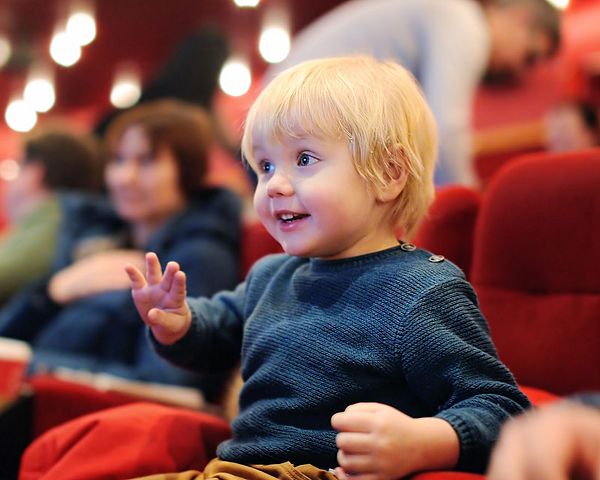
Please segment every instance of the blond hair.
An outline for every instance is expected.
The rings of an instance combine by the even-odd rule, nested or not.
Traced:
[[[260,94],[249,111],[242,140],[242,152],[246,160],[253,162],[253,138],[269,138],[280,141],[306,134],[322,139],[346,139],[357,172],[374,191],[383,187],[400,172],[406,172],[407,180],[404,189],[396,200],[392,210],[394,226],[401,229],[407,237],[412,234],[425,214],[434,194],[433,174],[437,150],[437,136],[433,116],[412,74],[393,61],[381,62],[367,56],[352,56],[308,61],[286,70],[273,79]]]

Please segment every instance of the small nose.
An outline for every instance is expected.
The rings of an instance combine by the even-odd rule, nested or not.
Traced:
[[[138,174],[137,167],[134,162],[124,160],[119,164],[115,167],[113,172],[116,179],[122,183],[128,183],[135,179]]]
[[[294,189],[292,184],[287,176],[279,172],[275,172],[268,181],[266,189],[268,196],[272,197],[283,196],[289,196],[294,193]]]

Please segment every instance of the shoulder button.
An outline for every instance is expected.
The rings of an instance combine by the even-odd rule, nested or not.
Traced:
[[[444,261],[445,259],[446,258],[442,255],[431,255],[428,259],[429,262],[434,263],[439,263]]]
[[[402,251],[411,252],[415,250],[416,250],[416,246],[414,244],[410,243],[402,243],[400,247]]]

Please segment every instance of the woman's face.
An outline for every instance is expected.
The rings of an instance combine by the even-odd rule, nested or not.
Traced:
[[[134,125],[127,128],[118,142],[116,150],[106,166],[105,180],[115,209],[122,218],[134,224],[144,224],[158,226],[185,206],[186,198],[180,186],[178,165],[173,153],[168,146],[161,146],[154,152],[149,138],[142,127]]]

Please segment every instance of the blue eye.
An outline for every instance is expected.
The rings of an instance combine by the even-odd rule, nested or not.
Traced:
[[[269,161],[265,160],[261,160],[258,165],[259,173],[272,173],[274,169],[274,165]]]
[[[313,164],[317,162],[318,160],[317,158],[305,152],[302,152],[298,157],[297,161],[297,165],[300,166],[308,166]]]

